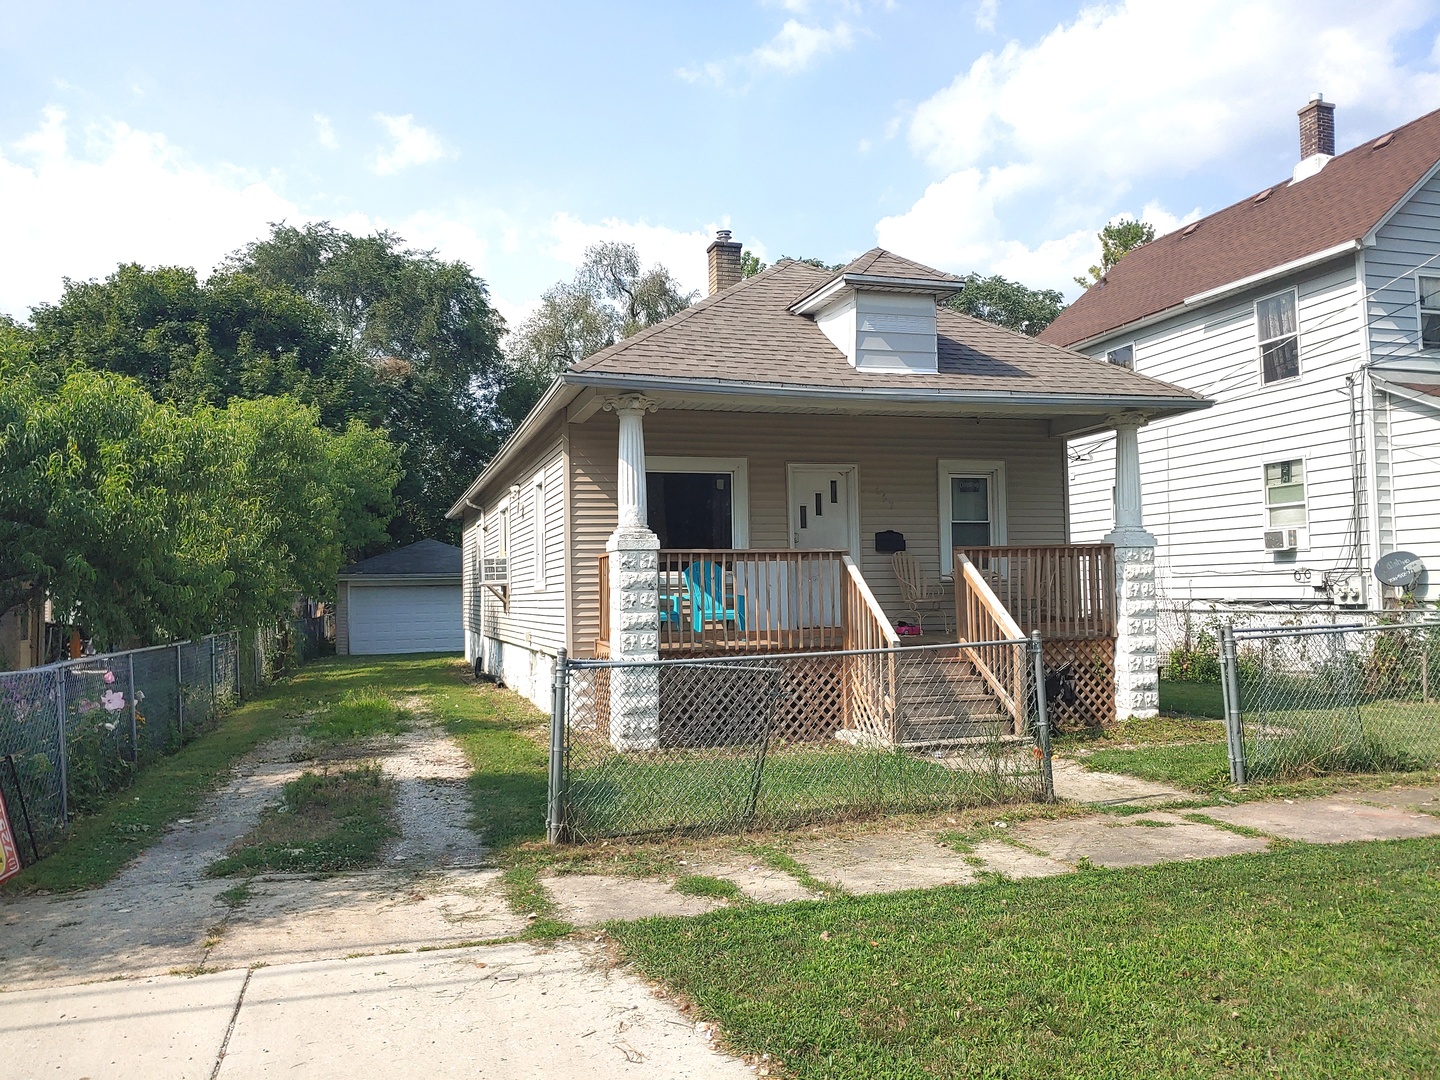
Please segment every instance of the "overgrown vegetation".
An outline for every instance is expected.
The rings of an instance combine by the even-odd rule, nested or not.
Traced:
[[[389,695],[372,687],[347,689],[338,701],[327,706],[310,720],[304,728],[305,735],[319,743],[328,743],[398,735],[410,729],[413,716],[410,710],[400,705]]]
[[[689,919],[657,918],[607,926],[626,958],[693,1004],[701,1018],[718,1021],[732,1050],[770,1056],[771,1069],[800,1078],[955,1076],[1215,1077],[1430,1076],[1440,1070],[1440,926],[1435,906],[1440,840],[1331,847],[1296,845],[1273,853],[1013,882],[992,879],[975,885],[814,904],[736,907]]]
[[[306,772],[284,785],[280,803],[263,811],[258,825],[229,848],[227,855],[206,868],[209,875],[219,877],[258,872],[323,872],[349,870],[374,864],[389,840],[398,835],[394,822],[393,784],[376,761],[347,768]]]

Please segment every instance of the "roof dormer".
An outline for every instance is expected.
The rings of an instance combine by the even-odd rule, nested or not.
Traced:
[[[936,373],[938,355],[936,317],[937,300],[955,293],[963,286],[963,280],[875,249],[845,267],[832,278],[797,301],[790,309],[797,314],[808,316],[856,369],[889,372]]]

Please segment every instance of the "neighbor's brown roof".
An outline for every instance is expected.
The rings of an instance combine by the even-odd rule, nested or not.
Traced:
[[[938,373],[932,374],[856,370],[810,318],[790,312],[791,305],[837,275],[796,262],[785,261],[707,298],[670,319],[588,357],[572,368],[572,372],[727,381],[822,389],[930,389],[1066,395],[1110,394],[1168,399],[1204,399],[1188,391],[943,308],[938,311]],[[937,276],[937,272],[877,249],[856,261],[869,260],[865,269],[847,272],[909,277],[918,269]]]
[[[1105,282],[1090,288],[1039,336],[1060,346],[1086,341],[1179,304],[1186,298],[1365,236],[1440,160],[1440,113],[1439,109],[1397,129],[1386,146],[1377,146],[1383,135],[1331,160],[1319,173],[1295,184],[1281,180],[1262,201],[1255,194],[1200,221],[1194,231],[1180,229],[1126,255],[1109,273]]]

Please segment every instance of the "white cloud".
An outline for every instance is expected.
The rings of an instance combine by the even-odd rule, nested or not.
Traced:
[[[1347,0],[1196,0],[1130,0],[1088,7],[1030,47],[1013,41],[978,58],[949,85],[916,108],[907,131],[912,149],[942,173],[907,212],[884,218],[876,228],[881,243],[950,269],[1005,273],[1033,285],[1063,288],[1099,254],[1093,235],[1100,224],[1134,206],[1133,190],[1280,145],[1281,138],[1295,142],[1295,110],[1318,88],[1342,105],[1340,129],[1360,136],[1440,104],[1440,75],[1434,62],[1407,68],[1395,48],[1434,16],[1433,5],[1417,0],[1378,0],[1363,7]],[[1153,201],[1139,212],[1161,227],[1183,220]]]
[[[384,127],[394,141],[389,149],[378,152],[373,165],[373,171],[381,175],[391,175],[410,167],[435,161],[448,156],[448,150],[440,138],[429,130],[415,123],[413,113],[400,116],[377,113],[374,118]]]
[[[757,48],[750,56],[752,65],[761,69],[770,69],[786,74],[795,74],[808,68],[814,60],[834,52],[848,49],[855,41],[855,32],[848,22],[841,21],[830,27],[805,25],[794,19],[789,19],[771,41]]]
[[[263,179],[229,165],[205,166],[195,162],[160,134],[137,130],[117,121],[81,132],[79,153],[63,109],[47,108],[38,128],[8,148],[0,148],[0,236],[4,236],[4,258],[0,260],[0,311],[23,318],[33,304],[58,300],[65,275],[79,280],[107,275],[122,261],[193,266],[206,273],[228,253],[267,232],[268,222],[297,219],[297,206]]]
[[[313,115],[317,131],[317,139],[321,146],[328,150],[338,149],[339,142],[330,117],[317,113]]]
[[[979,0],[974,20],[976,27],[982,30],[994,32],[998,13],[998,0]]]

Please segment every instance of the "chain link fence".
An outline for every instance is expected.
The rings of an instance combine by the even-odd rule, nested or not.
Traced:
[[[719,834],[900,811],[928,811],[1053,797],[1040,642],[1018,641],[889,649],[680,659],[643,663],[559,659],[552,717],[550,836],[576,841],[652,833]]]
[[[74,659],[24,671],[0,673],[0,783],[18,840],[29,861],[48,852],[60,840],[72,815],[96,811],[107,793],[127,786],[138,769],[177,749],[212,725],[236,700],[262,682],[243,679],[242,635],[234,631],[184,643]],[[250,651],[263,653],[263,644],[251,644]]]
[[[1400,771],[1440,766],[1440,623],[1396,622],[1366,619],[1347,625],[1221,629],[1220,645],[1232,781],[1238,782],[1339,772]]]

